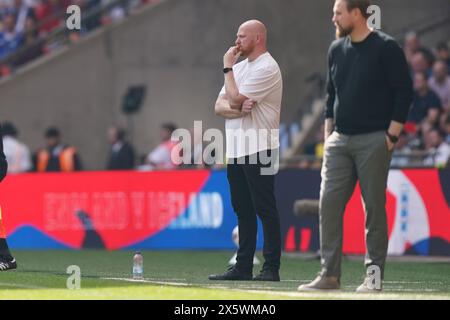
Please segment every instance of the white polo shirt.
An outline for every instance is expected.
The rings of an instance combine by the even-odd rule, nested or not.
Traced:
[[[256,105],[250,113],[244,117],[236,119],[226,119],[225,123],[226,133],[226,154],[227,158],[237,158],[257,153],[261,151],[275,149],[279,147],[279,128],[282,94],[282,77],[278,64],[268,52],[266,52],[253,61],[244,60],[233,66],[233,71],[236,83],[240,93],[250,99],[256,101]],[[226,94],[224,86],[220,92],[220,96]]]

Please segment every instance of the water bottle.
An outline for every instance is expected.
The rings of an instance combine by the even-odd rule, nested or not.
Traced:
[[[133,258],[133,279],[140,280],[144,279],[143,278],[143,257],[141,253],[142,252],[136,252]]]

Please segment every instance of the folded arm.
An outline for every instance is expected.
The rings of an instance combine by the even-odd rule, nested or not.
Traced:
[[[244,116],[244,114],[241,110],[233,109],[230,105],[230,104],[226,95],[219,95],[219,96],[215,104],[215,114],[220,116],[226,119],[235,119],[240,118]]]

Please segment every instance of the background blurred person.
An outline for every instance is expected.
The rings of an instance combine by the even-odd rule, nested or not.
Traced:
[[[412,56],[410,67],[413,74],[418,73],[425,73],[427,80],[431,74],[431,65],[429,61],[427,60],[426,55],[422,52],[419,51]]]
[[[450,114],[446,114],[445,117],[445,119],[442,126],[445,136],[445,139],[446,143],[450,144]]]
[[[109,128],[107,134],[110,145],[110,154],[109,159],[107,163],[106,170],[130,170],[134,169],[135,161],[135,154],[133,146],[125,140],[126,134],[124,129],[114,126]]]
[[[436,49],[436,54],[437,58],[446,62],[449,74],[450,74],[450,52],[447,43],[443,42],[441,42],[437,44]]]
[[[445,142],[444,135],[439,129],[433,128],[426,132],[424,137],[425,145],[425,150],[428,155],[424,160],[424,164],[428,166],[432,166],[436,167],[443,168],[447,166],[450,155],[450,145]]]
[[[160,144],[147,155],[146,162],[148,164],[153,168],[158,169],[173,169],[177,167],[173,162],[171,158],[171,154],[173,149],[178,143],[171,140],[171,136],[173,132],[177,129],[176,125],[172,123],[166,123],[161,125],[160,130]]]
[[[411,162],[409,157],[412,153],[412,149],[409,144],[409,138],[408,134],[404,131],[402,131],[396,144],[394,150],[393,154],[393,158],[391,161],[391,167],[405,167],[409,166]]]
[[[323,157],[324,147],[324,125],[322,124],[316,132],[315,134],[314,141],[306,146],[304,152],[305,150],[305,155],[314,156],[314,160],[310,162],[310,164],[309,168],[316,169],[320,169],[321,167]]]
[[[14,62],[15,67],[22,65],[40,56],[44,53],[45,44],[45,40],[39,37],[37,26],[37,22],[35,17],[30,16],[26,18],[25,23],[23,38],[23,45],[24,49],[15,57]]]
[[[425,73],[421,72],[417,72],[414,76],[414,96],[413,101],[408,117],[408,121],[417,124],[423,124],[428,128],[434,126],[437,122],[442,108],[440,99],[435,92],[431,90],[428,86],[427,79]]]
[[[3,28],[0,34],[0,58],[4,58],[18,49],[22,45],[23,41],[23,35],[15,31],[16,22],[14,13],[8,12],[3,18]]]
[[[35,170],[38,172],[69,172],[82,170],[81,162],[76,148],[66,145],[61,142],[61,135],[60,130],[54,127],[49,127],[45,133],[46,147],[38,151],[35,156],[34,162]]]
[[[45,35],[49,33],[64,23],[63,16],[68,4],[68,0],[40,0],[34,9],[35,10],[36,18],[41,22],[39,25],[39,31],[41,35]]]
[[[36,17],[34,10],[26,1],[22,0],[14,0],[14,10],[16,17],[15,31],[18,33],[22,33],[25,31],[25,27],[27,18],[31,18],[35,19]]]
[[[18,140],[18,132],[16,128],[13,124],[9,122],[5,122],[3,125],[3,139],[4,151],[8,164],[8,173],[20,173],[29,171],[32,169],[31,156],[29,149],[25,144]]]
[[[428,82],[429,88],[435,92],[439,97],[444,111],[449,112],[450,110],[450,77],[448,73],[448,68],[446,62],[443,60],[437,60],[433,66],[433,73]]]

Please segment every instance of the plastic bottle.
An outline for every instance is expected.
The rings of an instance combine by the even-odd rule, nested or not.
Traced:
[[[133,279],[140,280],[144,279],[143,278],[143,257],[141,253],[142,252],[136,252],[134,256],[133,257]]]

